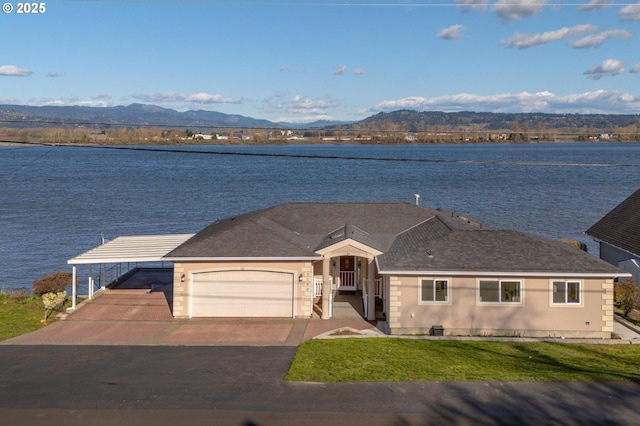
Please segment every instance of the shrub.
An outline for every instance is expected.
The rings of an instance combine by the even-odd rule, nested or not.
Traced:
[[[625,317],[628,317],[631,311],[639,306],[638,287],[634,281],[627,279],[615,283],[614,288],[614,302],[617,307],[622,310]]]
[[[46,293],[57,293],[66,290],[66,287],[72,283],[72,273],[58,271],[34,281],[32,285],[32,293],[35,295],[42,295]]]
[[[43,305],[45,309],[45,313],[44,318],[42,322],[46,324],[49,315],[52,311],[60,309],[63,305],[65,301],[67,295],[65,290],[58,292],[49,292],[42,295],[42,299]]]
[[[10,294],[11,294],[11,298],[15,301],[23,301],[25,300],[27,296],[27,292],[26,288],[16,288],[18,289],[13,289]]]
[[[564,243],[587,252],[588,250],[586,243],[579,241],[575,240],[563,239],[561,241]]]

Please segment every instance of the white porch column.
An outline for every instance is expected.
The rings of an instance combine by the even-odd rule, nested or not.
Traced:
[[[77,286],[76,282],[77,272],[76,265],[72,265],[72,305],[70,309],[75,310],[76,306],[77,292]]]
[[[367,311],[367,320],[372,321],[376,319],[375,308],[375,265],[373,259],[368,259],[368,271],[367,284],[368,290]]]
[[[331,259],[328,257],[324,257],[322,267],[323,276],[322,295],[322,311],[321,320],[330,319],[330,296],[332,291],[330,277],[330,265]]]

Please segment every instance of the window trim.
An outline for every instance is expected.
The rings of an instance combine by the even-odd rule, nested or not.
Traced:
[[[549,279],[549,305],[552,307],[584,307],[584,283],[582,280],[572,279]],[[566,301],[568,293],[567,286],[570,283],[578,283],[579,287],[578,295],[579,299],[578,303]],[[554,302],[554,285],[559,282],[564,283],[565,287],[565,302]]]
[[[451,305],[451,278],[435,277],[418,277],[418,305]],[[432,280],[434,283],[434,300],[431,301],[427,300],[423,300],[422,295],[422,280]],[[446,301],[439,301],[435,300],[436,290],[435,282],[442,281],[446,282]]]
[[[524,306],[525,283],[524,279],[508,278],[478,278],[476,282],[476,304],[484,306]],[[496,301],[482,301],[480,294],[480,285],[481,281],[498,281],[498,295],[500,300]],[[502,283],[512,283],[514,282],[519,283],[520,300],[518,302],[504,301],[502,300]]]

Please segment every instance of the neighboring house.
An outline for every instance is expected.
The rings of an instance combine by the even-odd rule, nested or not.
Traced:
[[[213,135],[209,134],[204,134],[198,133],[200,134],[195,134],[193,135],[193,139],[207,140],[211,140],[213,139]]]
[[[640,189],[638,189],[585,232],[599,243],[600,251],[600,258],[631,273],[635,281],[640,285]]]
[[[174,262],[173,313],[175,317],[292,317],[309,318],[315,310],[324,319],[331,318],[333,295],[340,291],[361,293],[366,320],[379,319],[378,325],[390,334],[428,333],[443,330],[446,335],[492,335],[497,336],[610,338],[613,331],[613,283],[615,278],[629,275],[609,264],[567,244],[513,231],[492,230],[478,222],[449,211],[437,210],[406,203],[289,203],[216,221],[169,252],[163,259]]]

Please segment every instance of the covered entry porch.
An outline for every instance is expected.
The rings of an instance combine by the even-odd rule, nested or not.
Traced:
[[[323,255],[323,259],[313,263],[313,288],[314,308],[319,312],[322,319],[329,319],[335,317],[337,303],[346,303],[352,306],[362,308],[357,310],[365,320],[373,321],[377,319],[376,311],[380,312],[378,316],[384,317],[385,309],[385,303],[384,278],[378,274],[375,259],[381,252],[356,241],[348,239],[319,251],[317,253]]]

